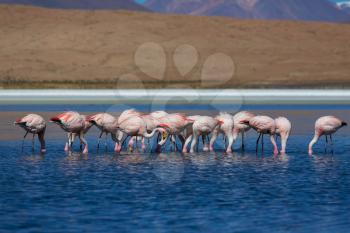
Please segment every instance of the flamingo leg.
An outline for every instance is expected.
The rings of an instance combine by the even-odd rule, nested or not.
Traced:
[[[70,133],[67,134],[68,140],[68,142],[65,143],[64,151],[67,151],[65,152],[69,151],[69,138]]]
[[[326,139],[325,149],[325,153],[327,153],[328,141],[328,137],[329,136],[325,135]]]
[[[99,135],[97,147],[97,151],[99,151],[100,143],[103,133],[103,131],[101,131],[100,135]]]
[[[241,147],[244,152],[245,147],[244,142],[244,135],[245,133],[243,129],[241,135],[242,138],[241,143]]]
[[[138,138],[136,135],[135,142],[135,151],[138,153],[139,152],[138,147]]]
[[[35,135],[33,132],[32,143],[32,151],[34,152],[35,139]]]
[[[187,149],[188,145],[192,140],[192,135],[188,136],[188,137],[185,142],[183,146],[182,151],[183,153],[187,153]]]
[[[134,136],[130,138],[128,148],[129,146],[129,152],[131,152],[131,154],[134,150],[134,148],[135,136]]]
[[[107,140],[108,133],[106,131],[105,136],[105,143],[104,141],[105,145],[105,151],[107,152],[108,151],[108,147]]]
[[[142,137],[141,141],[142,147],[142,152],[144,153],[146,149],[145,137]],[[148,137],[147,139],[147,143],[149,146],[150,142],[150,140]]]
[[[331,145],[332,155],[334,152],[334,146],[333,141],[332,134],[330,134],[330,141]]]
[[[209,135],[204,135],[202,136],[203,146],[203,151],[206,152],[210,150],[209,145],[206,139],[208,136]]]
[[[183,135],[178,135],[178,137],[181,143],[181,149],[182,151],[185,143],[185,139]]]
[[[171,138],[171,143],[174,148],[175,153],[177,150],[176,139],[176,135],[172,135]]]
[[[262,147],[262,155],[264,152],[264,134],[262,134],[262,141],[261,139]]]
[[[194,150],[197,145],[198,137],[198,133],[195,131],[194,130],[192,137],[192,141],[190,151],[190,153],[194,153]]]
[[[260,133],[259,132],[259,136],[256,142],[256,154],[258,154],[258,150],[259,142],[260,139],[262,134]]]
[[[88,154],[88,144],[84,137],[84,133],[82,132],[80,132],[79,135],[80,142],[84,144],[84,147],[83,154]]]
[[[179,151],[179,150],[176,139],[176,134],[174,137],[174,143],[173,141],[175,149],[176,152]]]
[[[121,145],[122,149],[124,147],[122,146],[126,146],[125,145],[126,140],[130,137],[128,136],[126,136],[122,142]]]
[[[72,149],[73,141],[73,133],[70,133],[69,136],[69,148]]]
[[[212,152],[214,151],[214,145],[219,135],[219,133],[217,129],[215,129],[212,133],[211,140],[210,138],[209,145],[209,151]]]
[[[197,138],[196,142],[197,142],[196,147],[196,151],[198,154],[199,150],[199,145],[198,140],[199,142],[199,136],[197,136]]]

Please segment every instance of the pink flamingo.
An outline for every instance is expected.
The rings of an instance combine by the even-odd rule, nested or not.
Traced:
[[[64,150],[67,151],[69,150],[69,146],[67,145],[73,145],[74,142],[77,135],[76,133],[68,133],[68,143],[66,143],[65,148]],[[92,126],[92,123],[88,121],[87,116],[84,115],[80,115],[84,118],[85,118],[85,124],[83,132],[84,136],[86,135],[89,130]],[[82,149],[82,144],[80,144],[80,149]]]
[[[241,121],[241,123],[245,123],[247,124],[259,133],[259,136],[256,143],[256,153],[258,153],[258,146],[260,138],[261,138],[262,150],[264,149],[263,135],[265,134],[269,134],[270,136],[271,143],[273,144],[274,148],[274,154],[276,155],[278,154],[278,150],[276,142],[274,137],[276,130],[275,120],[270,117],[266,116],[254,116],[256,117],[252,117],[249,121],[245,120]]]
[[[28,134],[29,133],[33,134],[32,143],[32,150],[34,150],[34,138],[36,133],[37,135],[41,145],[41,153],[45,153],[46,151],[45,139],[44,139],[46,127],[46,123],[44,119],[40,115],[34,114],[31,114],[27,115],[22,118],[18,118],[14,123],[14,124],[19,126],[25,130],[26,132],[23,138],[23,140],[25,139]],[[23,148],[23,142],[22,144],[22,150]]]
[[[107,148],[107,138],[108,134],[110,134],[112,139],[115,143],[115,150],[117,149],[118,143],[117,134],[119,133],[117,125],[117,120],[115,117],[108,113],[96,113],[98,114],[91,115],[87,117],[87,119],[90,123],[94,125],[100,130],[100,134],[98,140],[97,149],[99,149],[100,142],[103,135],[104,133],[106,137],[105,144],[106,150]]]
[[[168,113],[164,111],[154,111],[149,114],[154,120],[156,122],[156,126],[160,125],[161,123],[161,118],[165,117],[170,113]],[[157,144],[159,141],[161,136],[163,136],[163,138],[166,138],[167,136],[167,134],[162,135],[158,134],[157,139]]]
[[[121,151],[121,147],[127,138],[130,137],[136,136],[136,137],[140,136],[142,137],[149,138],[153,137],[156,132],[162,133],[166,131],[162,128],[158,127],[156,128],[150,133],[147,132],[147,125],[145,121],[142,117],[140,113],[138,114],[134,113],[133,111],[130,115],[130,112],[123,112],[121,116],[119,117],[118,122],[118,129],[120,130],[127,135],[121,144],[119,144],[117,151],[119,152]]]
[[[202,116],[198,115],[194,115],[192,116],[188,116],[187,119],[190,122],[192,122],[192,124],[188,124],[185,128],[181,133],[181,135],[185,140],[182,150],[183,153],[187,153],[188,152],[187,148],[190,142],[192,141],[193,137],[193,123]],[[205,136],[202,136],[202,139],[204,147],[203,149],[204,151],[208,151],[209,150],[209,146],[207,144],[205,140]]]
[[[182,137],[182,133],[189,125],[193,124],[193,120],[180,113],[175,113],[171,114],[168,114],[165,116],[158,119],[160,123],[159,126],[165,128],[167,132],[163,134],[163,138],[162,139],[158,144],[158,149],[159,149],[165,144],[169,137],[170,137],[174,146],[175,150],[177,150],[176,137],[178,137],[183,145],[184,145],[185,140],[183,136]]]
[[[290,135],[292,126],[290,121],[287,118],[283,117],[279,117],[275,119],[276,129],[276,136],[280,136],[281,138],[281,154],[285,154],[286,152],[286,147],[289,136]]]
[[[51,118],[50,121],[58,125],[65,131],[69,133],[75,134],[79,136],[80,141],[84,146],[83,154],[87,154],[88,152],[88,144],[84,137],[84,132],[86,123],[85,118],[85,117],[76,112],[70,111],[68,111]],[[66,147],[68,146],[68,149],[71,149],[72,145],[71,143],[68,145],[66,143]]]
[[[146,124],[146,129],[148,133],[150,133],[161,124],[159,120],[159,118],[164,116],[168,114],[167,113],[162,111],[158,111],[150,114],[145,114],[141,115],[142,118]],[[143,137],[142,136],[141,142],[142,146],[142,150],[145,150],[146,148],[145,142],[145,138]],[[157,142],[158,142],[160,134],[158,134],[157,138]]]
[[[193,123],[193,137],[191,145],[190,153],[194,153],[194,150],[196,146],[198,141],[198,137],[202,135],[206,136],[208,135],[221,125],[223,124],[223,122],[219,120],[212,117],[206,116],[199,116]],[[213,149],[211,146],[210,150],[212,151]]]
[[[124,111],[123,111],[119,117],[116,123],[116,127],[119,127],[119,124],[135,116],[141,117],[142,113],[134,109],[128,109]],[[117,139],[120,143],[123,140],[123,143],[116,145],[117,147],[115,151],[118,152],[120,152],[122,148],[122,144],[124,144],[127,138],[126,136],[124,141],[123,139],[125,135],[124,136],[124,132],[120,131],[120,132]],[[129,151],[132,151],[134,145],[134,141],[138,139],[137,137],[132,136],[129,141],[128,144],[129,147]]]
[[[241,122],[249,122],[251,118],[255,117],[256,116],[254,113],[247,111],[240,111],[233,116],[234,123],[233,134],[234,140],[233,144],[235,142],[239,134],[241,134],[242,138],[241,143],[242,150],[244,150],[245,145],[244,144],[244,138],[245,132],[249,131],[251,128],[249,124],[245,124]]]
[[[228,145],[226,149],[227,154],[228,153],[232,153],[232,147],[234,140],[233,130],[234,128],[234,121],[233,116],[227,113],[220,113],[215,119],[223,123],[219,125],[220,126],[215,128],[212,134],[212,137],[210,141],[210,149],[213,150],[213,146],[217,138],[219,133],[225,134],[224,135],[226,139],[227,136],[228,140]]]
[[[159,111],[153,112],[149,114],[144,114],[135,110],[136,109],[130,109],[123,112],[119,118],[121,122],[122,121],[123,121],[134,116],[137,116],[142,118],[146,125],[146,132],[151,133],[160,123],[158,120],[159,118],[164,116],[168,114],[167,113],[163,111]],[[146,148],[145,142],[145,138],[141,136],[133,136],[129,141],[129,151],[133,152],[132,151],[134,146],[135,140],[136,142],[136,150],[138,147],[137,143],[139,139],[140,141],[141,139],[142,149],[143,150],[147,149]]]
[[[313,146],[318,140],[321,136],[325,135],[327,144],[328,144],[328,134],[330,137],[331,144],[333,147],[333,143],[332,134],[333,134],[339,129],[344,126],[347,126],[347,123],[334,116],[323,116],[316,120],[315,125],[315,133],[314,137],[311,141],[308,148],[309,148],[309,155],[313,155]]]

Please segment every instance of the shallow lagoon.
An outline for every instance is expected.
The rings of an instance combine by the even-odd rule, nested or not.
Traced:
[[[23,130],[13,127],[11,123],[15,117],[30,111],[38,112],[46,116],[50,116],[62,110],[75,109],[85,113],[107,111],[111,107],[90,105],[72,106],[1,106],[0,177],[0,231],[33,232],[98,232],[248,232],[347,232],[350,227],[350,134],[348,128],[344,128],[336,135],[334,153],[324,152],[324,138],[315,147],[315,155],[311,157],[307,155],[307,145],[312,136],[313,122],[318,115],[333,114],[346,119],[350,112],[350,106],[243,106],[243,108],[264,114],[268,113],[273,116],[284,115],[291,119],[294,127],[288,146],[288,155],[273,157],[271,145],[266,137],[264,155],[255,156],[255,144],[256,136],[253,131],[247,135],[247,150],[243,153],[239,148],[240,141],[235,146],[235,154],[224,154],[222,141],[217,143],[217,153],[204,153],[184,155],[170,152],[161,154],[139,153],[116,155],[112,152],[113,146],[109,139],[109,151],[96,152],[96,138],[98,134],[96,130],[89,131],[90,152],[88,156],[81,155],[77,144],[75,153],[67,154],[63,152],[64,138],[65,134],[54,126],[49,126],[47,135],[48,153],[44,156],[31,152],[31,140],[26,141],[23,153],[21,149]],[[189,109],[173,105],[168,111],[199,112],[205,114],[215,114],[214,109],[201,106],[193,106]],[[221,106],[220,110],[230,111],[230,106]]]

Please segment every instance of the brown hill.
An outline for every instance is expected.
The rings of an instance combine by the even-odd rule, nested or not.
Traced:
[[[145,87],[164,87],[168,85],[183,85],[195,87],[223,87],[227,88],[248,87],[337,87],[350,86],[350,24],[331,24],[276,21],[233,20],[228,18],[189,16],[179,16],[132,12],[104,11],[53,10],[32,7],[0,6],[0,77],[1,87],[72,87],[104,88],[143,87],[140,83],[128,78],[119,79],[123,74],[133,74],[141,79]],[[136,49],[145,42],[156,42],[165,49],[167,61],[164,79],[156,80],[141,72],[134,59]],[[235,74],[232,79],[224,83],[218,83],[216,77],[201,83],[201,70],[207,57],[214,53],[224,53],[232,57],[235,63]],[[199,61],[191,72],[183,77],[177,70],[172,60],[175,49],[182,44],[193,45],[199,51]],[[183,57],[182,62],[189,62],[189,57]],[[221,75],[214,67],[214,74]]]

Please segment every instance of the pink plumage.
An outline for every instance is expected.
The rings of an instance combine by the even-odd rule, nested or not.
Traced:
[[[252,117],[249,121],[249,126],[255,130],[259,133],[259,137],[257,141],[256,150],[257,153],[258,149],[258,143],[260,139],[261,136],[262,138],[262,147],[263,145],[263,135],[266,134],[270,135],[270,140],[274,147],[274,154],[276,155],[278,154],[278,150],[276,142],[274,137],[276,130],[275,120],[268,116],[254,116],[256,117]]]
[[[336,131],[342,127],[347,125],[347,123],[334,116],[323,116],[316,120],[315,125],[315,133],[313,138],[309,144],[309,154],[312,155],[313,153],[313,146],[318,140],[321,136],[325,135],[328,140],[327,136],[330,136],[330,139],[333,144],[332,136]]]
[[[40,115],[34,114],[29,114],[21,118],[17,118],[14,124],[19,126],[24,129],[26,133],[24,137],[26,137],[27,133],[29,133],[33,134],[33,137],[32,144],[34,150],[34,135],[37,134],[41,145],[41,151],[42,153],[46,152],[46,148],[45,141],[44,137],[46,128],[46,123],[44,119]]]
[[[87,142],[84,137],[84,133],[86,124],[86,117],[82,115],[81,115],[77,112],[72,111],[68,111],[60,114],[51,118],[50,121],[60,126],[63,130],[67,132],[71,135],[75,134],[79,136],[81,143],[85,145],[84,148],[83,153],[86,154],[88,153],[88,146]],[[73,143],[69,142],[68,148],[71,148],[71,144]],[[66,143],[66,147],[67,149],[67,145]]]

